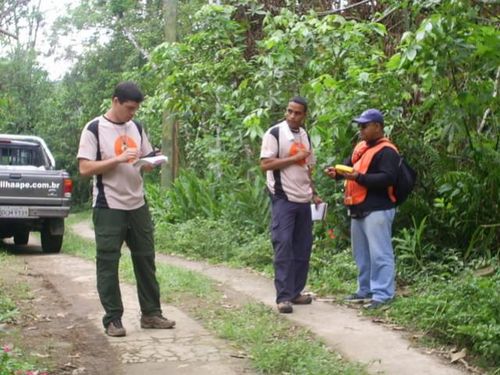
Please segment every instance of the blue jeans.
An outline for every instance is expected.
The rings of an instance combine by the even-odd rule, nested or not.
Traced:
[[[351,240],[354,256],[358,269],[358,288],[357,293],[361,296],[367,296],[369,292],[373,294],[372,300],[384,302],[393,298],[395,294],[395,267],[394,254],[392,244],[392,225],[395,214],[395,208],[387,210],[379,211],[373,211],[366,217],[355,219],[351,219]]]

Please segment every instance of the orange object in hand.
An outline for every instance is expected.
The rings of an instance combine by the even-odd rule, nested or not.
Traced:
[[[290,148],[289,153],[292,156],[296,155],[299,151],[300,150],[308,151],[304,144],[300,143],[293,143]],[[306,163],[306,159],[308,158],[306,158],[296,161],[296,164],[303,165],[307,164]]]

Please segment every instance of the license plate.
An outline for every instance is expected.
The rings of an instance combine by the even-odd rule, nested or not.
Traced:
[[[29,210],[27,207],[7,206],[0,206],[0,217],[6,217],[17,218],[28,217],[29,215]]]

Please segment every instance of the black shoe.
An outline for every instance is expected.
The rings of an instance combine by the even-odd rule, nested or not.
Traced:
[[[349,295],[344,298],[344,301],[351,303],[363,303],[370,302],[372,297],[372,293],[369,293],[365,296],[355,293],[350,295]]]

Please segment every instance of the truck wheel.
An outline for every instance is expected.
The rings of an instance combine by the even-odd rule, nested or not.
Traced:
[[[22,231],[20,231],[15,233],[14,236],[14,243],[17,245],[26,245],[28,242],[29,238],[29,234],[30,232],[26,230]]]
[[[41,237],[42,251],[45,253],[59,253],[61,249],[62,245],[63,238],[63,234],[52,234],[51,227],[50,223],[46,223],[43,227],[41,231]]]

